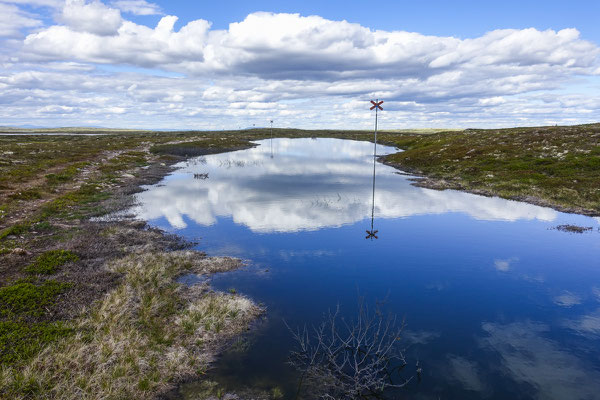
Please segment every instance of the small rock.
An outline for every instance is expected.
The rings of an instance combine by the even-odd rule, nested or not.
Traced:
[[[22,255],[28,255],[31,253],[26,250],[22,248],[16,248],[12,249],[12,251],[13,254]]]

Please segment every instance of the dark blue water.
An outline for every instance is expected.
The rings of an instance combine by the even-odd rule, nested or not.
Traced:
[[[377,164],[373,205],[373,144],[331,139],[279,139],[261,142],[258,148],[194,159],[139,196],[138,215],[154,225],[199,241],[197,248],[213,255],[230,255],[249,260],[247,268],[213,277],[213,286],[224,290],[232,288],[267,306],[267,318],[249,338],[244,351],[230,350],[217,362],[213,377],[231,390],[254,386],[268,391],[277,386],[293,399],[297,375],[285,363],[293,342],[283,320],[291,326],[318,324],[327,310],[339,305],[346,316],[356,313],[358,294],[372,302],[386,298],[386,308],[407,321],[402,338],[410,377],[418,360],[423,369],[422,381],[413,380],[398,398],[600,399],[600,237],[597,219],[567,214],[528,204],[452,191],[435,191],[412,186],[407,176],[388,166]],[[562,223],[593,227],[593,231],[576,235],[553,229]],[[364,239],[371,227],[372,211],[377,238]],[[396,151],[391,147],[378,147],[378,155]],[[208,173],[208,179],[194,179],[193,173]],[[183,390],[194,392],[193,384]]]

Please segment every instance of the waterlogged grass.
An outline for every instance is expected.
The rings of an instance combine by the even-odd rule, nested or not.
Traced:
[[[25,268],[25,272],[32,274],[43,274],[48,275],[56,273],[58,268],[68,262],[75,262],[80,259],[77,255],[70,251],[60,249],[58,250],[52,250],[45,252],[36,258],[34,262]]]
[[[74,323],[74,334],[55,340],[22,367],[3,366],[0,375],[0,393],[2,397],[18,399],[56,398],[67,399],[148,398],[167,389],[177,380],[204,372],[213,358],[216,347],[225,339],[246,329],[249,323],[261,310],[245,297],[208,291],[206,287],[187,287],[173,281],[177,276],[185,272],[206,273],[228,270],[240,265],[233,259],[206,259],[197,253],[180,251],[168,253],[149,253],[130,256],[110,264],[109,269],[124,275],[121,283],[84,317]]]

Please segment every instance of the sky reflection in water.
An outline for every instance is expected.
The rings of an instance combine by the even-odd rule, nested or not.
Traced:
[[[598,268],[600,241],[597,219],[565,214],[528,204],[452,191],[436,191],[414,187],[407,178],[392,168],[377,163],[374,222],[380,239],[365,241],[365,230],[370,228],[372,185],[372,143],[327,139],[276,139],[263,141],[257,148],[191,160],[161,182],[138,195],[139,203],[134,212],[155,225],[199,241],[198,248],[211,254],[237,256],[251,260],[249,268],[213,277],[213,285],[222,289],[233,287],[268,306],[268,319],[251,339],[247,352],[228,351],[216,367],[217,379],[234,386],[280,387],[292,393],[294,374],[282,365],[292,344],[281,318],[293,326],[318,323],[324,311],[339,303],[349,316],[354,310],[358,291],[372,301],[386,297],[388,309],[407,319],[404,339],[409,364],[419,360],[424,369],[423,382],[409,386],[405,393],[412,398],[501,398],[600,399],[600,272]],[[564,222],[594,227],[594,232],[578,235],[550,229]],[[378,155],[393,152],[393,148],[378,146]],[[208,179],[194,179],[193,173],[208,173]],[[184,387],[183,392],[193,392],[194,384]]]
[[[142,206],[136,211],[140,217],[149,220],[165,217],[173,228],[181,229],[187,226],[184,216],[201,225],[212,225],[221,217],[231,217],[235,223],[242,224],[255,232],[288,232],[336,227],[357,222],[371,215],[372,144],[361,142],[327,139],[275,139],[272,159],[268,141],[262,146],[249,150],[206,157],[188,164],[165,180],[164,185],[143,193],[139,196]],[[495,198],[489,198],[453,191],[442,192],[413,187],[407,179],[398,177],[394,168],[379,165],[375,198],[377,218],[394,218],[425,214],[439,214],[449,212],[463,212],[476,219],[513,221],[523,219],[555,220],[558,213],[551,209]],[[193,179],[193,172],[209,173],[209,180]],[[378,151],[380,155],[395,151],[390,147],[380,146]]]

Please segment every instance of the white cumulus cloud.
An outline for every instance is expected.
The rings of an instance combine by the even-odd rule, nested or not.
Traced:
[[[143,0],[116,0],[106,3],[96,0],[36,0],[35,4],[24,6],[22,0],[0,1],[0,34],[6,38],[0,44],[0,83],[2,90],[0,117],[7,123],[27,123],[20,119],[26,115],[52,125],[51,112],[38,113],[47,106],[77,107],[73,123],[114,124],[150,128],[169,127],[216,129],[262,125],[273,117],[283,126],[310,127],[371,127],[370,116],[363,105],[371,98],[385,98],[387,106],[380,122],[387,128],[419,127],[476,127],[593,122],[600,113],[600,47],[584,39],[574,27],[560,30],[500,29],[472,38],[427,35],[399,30],[375,30],[360,24],[296,14],[255,12],[223,29],[214,29],[201,15],[179,27],[177,15],[164,15],[156,4]],[[148,26],[130,18],[134,15],[163,15],[154,26]],[[98,98],[105,99],[107,109],[93,105]],[[94,115],[94,120],[77,121],[75,116]],[[108,104],[123,110],[116,119]],[[62,112],[62,125],[72,120]],[[161,116],[151,121],[147,116]]]
[[[118,0],[116,1],[112,1],[111,4],[123,12],[127,12],[136,15],[159,15],[163,13],[160,8],[157,4],[148,2],[144,0]]]
[[[70,42],[77,37],[77,33],[88,33],[92,35],[100,36],[113,35],[117,34],[119,27],[123,24],[123,20],[118,9],[111,8],[98,1],[87,3],[83,0],[67,0],[62,10],[59,20],[66,25],[60,38]],[[72,32],[75,36],[65,35],[65,32]],[[61,32],[61,30],[55,29],[50,32]]]
[[[41,21],[35,17],[23,11],[15,5],[0,2],[0,38],[5,37],[17,37],[22,35],[22,29],[37,27],[41,25]]]
[[[559,76],[571,71],[593,74],[598,65],[599,48],[594,44],[581,39],[578,31],[573,29],[539,31],[533,28],[521,30],[509,29],[492,31],[479,38],[461,40],[451,37],[438,37],[400,31],[374,31],[355,23],[328,20],[318,16],[303,17],[297,14],[252,13],[239,23],[231,23],[228,30],[210,30],[210,23],[201,19],[190,22],[178,31],[174,31],[175,16],[164,16],[154,29],[128,21],[122,23],[120,13],[97,2],[85,4],[82,0],[70,0],[63,11],[63,20],[68,22],[67,26],[53,26],[29,36],[25,41],[24,52],[32,56],[40,55],[48,59],[68,59],[92,62],[115,63],[160,67],[192,74],[223,72],[257,76],[265,79],[338,80],[380,77],[384,79],[417,79],[450,86],[467,83],[475,70],[477,80],[481,81],[481,75],[505,80],[506,89],[510,90],[511,86],[543,81],[548,75]],[[107,23],[97,24],[99,18],[105,19]],[[115,33],[114,37],[99,37]]]

